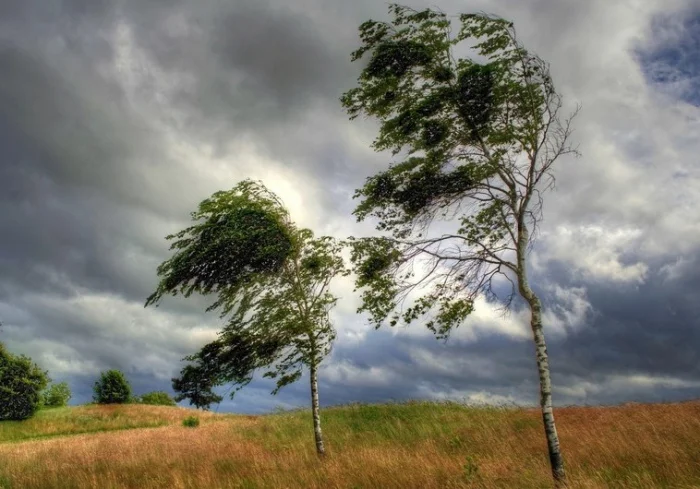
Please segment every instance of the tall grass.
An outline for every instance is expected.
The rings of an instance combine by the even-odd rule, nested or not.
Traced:
[[[203,423],[197,430],[186,429],[170,415],[164,427],[65,437],[0,445],[0,487],[13,488],[325,488],[426,488],[540,488],[552,486],[540,414],[536,409],[475,407],[446,403],[417,402],[385,405],[352,405],[322,410],[328,455],[320,460],[315,453],[310,413],[299,411],[257,417],[201,415]],[[573,488],[700,488],[700,402],[596,408],[590,407],[558,408],[557,423]],[[133,406],[144,411],[143,418],[151,420],[153,407]]]

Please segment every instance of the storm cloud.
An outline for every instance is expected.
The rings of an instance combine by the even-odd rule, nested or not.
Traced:
[[[142,308],[156,284],[156,266],[169,256],[166,235],[188,226],[189,214],[202,199],[247,177],[260,179],[281,196],[297,223],[337,237],[372,234],[372,223],[355,223],[353,190],[393,160],[389,154],[375,154],[370,147],[378,126],[367,119],[349,122],[337,99],[354,84],[361,66],[349,60],[358,43],[357,26],[367,18],[387,19],[385,3],[306,0],[300,2],[187,0],[165,1],[6,0],[0,3],[0,322],[0,339],[13,351],[27,354],[73,388],[76,402],[85,402],[101,369],[124,369],[137,391],[168,390],[182,358],[213,338],[222,324],[216,313],[204,314],[208,299],[165,300],[161,308]],[[698,95],[700,12],[691,1],[647,1],[637,5],[599,0],[587,2],[446,0],[438,6],[449,14],[484,10],[513,19],[524,44],[551,63],[552,74],[569,108],[582,104],[573,135],[583,156],[558,162],[556,190],[546,195],[543,224],[532,256],[531,279],[543,297],[556,404],[591,404],[700,398],[700,302],[700,182],[696,156],[700,151],[700,105]],[[347,280],[335,287],[341,299],[333,315],[339,337],[320,374],[322,405],[422,398],[536,404],[538,386],[527,314],[520,303],[505,317],[484,300],[448,342],[440,342],[422,327],[374,330],[355,311],[359,302]],[[305,405],[309,394],[303,381],[270,397],[271,383],[258,379],[218,409],[251,412]],[[415,7],[433,6],[425,2],[410,2]]]

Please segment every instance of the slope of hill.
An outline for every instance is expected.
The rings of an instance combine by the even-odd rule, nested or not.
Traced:
[[[68,435],[143,428],[151,428],[180,423],[183,419],[196,413],[205,422],[215,419],[220,420],[221,416],[205,412],[197,413],[190,409],[140,405],[131,404],[129,405],[90,405],[40,410],[35,416],[25,421],[10,421],[0,422],[0,444],[6,442],[14,442]]]
[[[472,407],[455,404],[413,402],[405,404],[340,406],[322,410],[328,455],[320,461],[315,454],[309,413],[300,411],[262,416],[217,415],[180,408],[145,406],[88,406],[41,412],[36,418],[22,423],[0,423],[0,488],[327,488],[539,488],[551,486],[547,452],[537,409]],[[700,401],[677,404],[641,404],[613,407],[571,407],[557,409],[557,420],[572,488],[700,488]],[[198,428],[183,428],[181,420],[195,413],[203,422]]]

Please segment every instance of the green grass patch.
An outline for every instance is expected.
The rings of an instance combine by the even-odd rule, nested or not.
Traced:
[[[77,407],[64,407],[39,410],[36,415],[29,419],[21,421],[6,421],[0,422],[0,443],[9,443],[60,436],[141,428],[151,428],[169,425],[169,421],[157,413],[149,415],[146,410],[144,415],[134,416],[128,407],[120,406],[111,406],[106,409],[99,406],[81,406]]]

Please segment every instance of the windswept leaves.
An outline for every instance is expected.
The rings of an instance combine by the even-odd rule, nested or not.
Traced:
[[[362,304],[358,312],[369,312],[373,324],[378,328],[385,317],[396,307],[397,297],[399,291],[394,276],[397,269],[401,263],[401,252],[395,241],[387,238],[350,238],[351,250],[351,259],[357,275],[356,284],[356,289],[365,288],[362,292]]]
[[[187,399],[190,404],[200,409],[208,409],[213,404],[221,402],[224,398],[213,392],[213,388],[215,385],[216,377],[209,376],[209,371],[205,366],[196,364],[191,364],[185,366],[180,373],[180,377],[172,379],[172,388],[178,393],[175,399],[178,402]]]
[[[400,40],[395,42],[387,41],[379,45],[375,51],[366,69],[367,78],[401,77],[405,75],[409,69],[430,64],[432,59],[430,50],[424,45],[414,41]]]
[[[351,120],[360,115],[376,118],[381,125],[373,146],[376,151],[390,150],[394,156],[404,151],[407,157],[369,178],[354,196],[361,200],[354,213],[358,219],[375,218],[377,229],[389,234],[391,238],[355,241],[353,258],[358,288],[363,290],[361,311],[369,311],[376,326],[386,319],[390,324],[407,323],[426,317],[426,325],[442,338],[467,317],[478,294],[497,299],[492,287],[494,276],[511,280],[518,267],[509,256],[519,247],[518,230],[529,240],[531,236],[526,226],[534,226],[541,207],[540,182],[557,156],[571,151],[566,142],[570,132],[568,124],[557,119],[561,101],[552,84],[547,64],[518,43],[512,22],[485,14],[463,14],[458,17],[459,28],[453,33],[453,20],[443,13],[429,9],[419,10],[391,3],[392,22],[368,21],[360,26],[361,47],[352,53],[352,61],[369,58],[355,86],[340,98]],[[453,50],[462,43],[470,46],[472,56],[456,59]],[[430,226],[440,220],[442,235],[430,236]],[[509,305],[512,294],[502,300]],[[401,313],[394,310],[401,303]]]
[[[396,238],[406,238],[410,230],[409,226],[420,216],[433,213],[438,209],[447,209],[456,199],[460,199],[473,188],[476,176],[474,166],[464,165],[448,171],[441,166],[439,161],[431,161],[425,157],[411,157],[406,161],[368,179],[364,187],[357,192],[356,196],[364,197],[364,201],[357,207],[354,213],[360,221],[370,214],[381,219],[378,229],[393,231]]]
[[[157,303],[164,294],[216,293],[217,299],[207,310],[218,309],[228,321],[217,340],[206,345],[196,354],[185,359],[191,363],[184,367],[179,378],[173,379],[173,388],[180,393],[179,400],[187,399],[200,408],[222,400],[213,390],[216,386],[232,385],[236,391],[249,383],[255,371],[266,370],[265,376],[278,380],[274,392],[298,379],[304,366],[317,365],[330,351],[335,333],[327,315],[337,300],[328,289],[334,276],[349,274],[340,255],[344,244],[328,236],[316,238],[311,230],[295,228],[281,201],[261,183],[245,180],[228,192],[218,192],[201,203],[192,218],[199,223],[167,238],[176,240],[171,247],[176,253],[159,267],[160,285],[145,305]]]
[[[465,142],[477,143],[480,138],[487,139],[489,134],[489,124],[496,109],[494,105],[494,80],[497,75],[495,66],[491,64],[484,65],[474,63],[466,65],[459,75],[456,85],[454,94],[457,111],[466,124],[467,128]]]
[[[235,289],[258,279],[278,273],[294,249],[293,228],[289,223],[286,212],[277,199],[258,182],[244,181],[232,190],[225,192],[218,192],[199,205],[199,210],[191,215],[197,224],[166,238],[174,241],[170,249],[175,251],[175,255],[157,268],[158,275],[162,278],[155,292],[147,299],[146,306],[157,303],[164,294],[189,296],[194,292],[205,294]]]
[[[220,402],[223,398],[212,391],[215,386],[230,384],[234,386],[234,393],[242,388],[250,382],[256,369],[266,366],[273,361],[278,352],[284,345],[275,338],[263,336],[241,328],[230,327],[222,331],[218,339],[202,347],[200,351],[186,358],[190,363],[183,368],[179,377],[173,379],[173,389],[178,393],[177,402],[185,399],[198,408],[208,408],[211,404]]]

